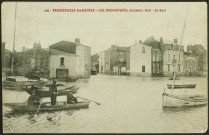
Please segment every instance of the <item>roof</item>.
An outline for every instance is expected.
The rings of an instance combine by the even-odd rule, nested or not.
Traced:
[[[163,43],[161,45],[160,40],[160,39],[152,37],[148,38],[142,43],[149,46],[150,46],[155,49],[171,50],[175,49],[173,50],[179,50],[179,46],[181,45],[178,45],[172,41],[171,40],[163,39]],[[183,48],[185,47],[181,46],[181,50],[185,49]]]
[[[140,43],[135,43],[129,47],[133,46],[137,46],[140,45],[144,47],[150,47],[151,49],[151,46]]]
[[[76,54],[71,53],[64,51],[63,51],[56,49],[49,49],[49,54],[52,55],[58,55],[63,54],[72,55],[76,56]]]
[[[76,54],[76,44],[74,42],[64,41],[65,40],[58,42],[49,46],[49,49],[54,49],[59,50],[63,52],[69,53]]]
[[[147,38],[143,43],[145,45],[149,46],[153,48],[158,49],[160,48],[160,42],[155,40],[151,38]]]

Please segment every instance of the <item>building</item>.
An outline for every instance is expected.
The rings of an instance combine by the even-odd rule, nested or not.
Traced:
[[[198,75],[198,57],[197,57],[194,55],[193,55],[191,51],[187,51],[189,52],[185,52],[184,55],[184,74],[185,76]]]
[[[98,74],[99,72],[99,54],[95,54],[91,56],[91,70],[96,71]]]
[[[139,43],[134,43],[134,44],[130,46],[130,75],[148,76],[151,76],[152,75],[151,66],[152,65],[151,62],[151,57],[152,59],[151,54],[152,54],[151,51],[152,47],[145,45],[143,45],[141,40],[140,39]]]
[[[174,41],[167,40],[162,38],[162,37],[159,39],[155,39],[152,35],[151,37],[147,39],[142,43],[151,47],[152,47],[152,76],[159,75],[167,76],[171,76],[174,74],[175,68],[178,75],[179,74],[183,74],[183,70],[184,54],[183,46],[178,45],[178,40],[176,39],[174,39]],[[177,65],[177,67],[174,66]]]
[[[75,42],[63,41],[58,42],[52,45],[51,44],[49,48],[50,56],[50,78],[60,78],[76,76],[83,77],[90,77],[91,73],[91,48],[87,46],[80,43],[80,39],[76,37]]]
[[[14,72],[18,75],[25,75],[29,73],[34,73],[39,75],[43,77],[49,77],[49,53],[48,49],[42,48],[40,42],[38,43],[35,42],[32,49],[26,49],[25,51],[17,52],[16,53],[16,57],[17,59],[14,65]]]
[[[100,73],[111,74],[118,74],[118,75],[122,74],[126,74],[127,72],[127,67],[130,67],[127,64],[127,63],[129,56],[129,48],[127,47],[122,47],[114,45],[112,45],[111,48],[108,49],[99,53],[99,71]]]
[[[198,68],[196,69],[199,75],[202,75],[207,73],[207,64],[208,66],[207,61],[207,53],[205,49],[204,49],[202,45],[197,44],[195,45],[191,45],[187,46],[187,51],[191,52],[193,56],[197,57]]]

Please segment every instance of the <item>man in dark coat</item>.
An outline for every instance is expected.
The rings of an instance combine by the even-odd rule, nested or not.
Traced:
[[[50,89],[51,95],[51,105],[56,105],[57,91],[56,81],[54,80],[53,79],[53,84],[51,85],[49,91]]]
[[[40,104],[40,98],[37,96],[35,90],[34,92],[33,90],[31,95],[28,99],[28,105],[31,106],[39,106]]]

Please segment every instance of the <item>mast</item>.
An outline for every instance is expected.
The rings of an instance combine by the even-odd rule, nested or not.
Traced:
[[[186,20],[188,11],[189,3],[188,4],[186,14],[183,27],[181,38],[179,47],[178,54],[179,57],[177,57],[177,59],[175,63],[175,67],[174,72],[173,81],[171,95],[173,92],[174,87],[176,76],[176,70],[178,59],[180,57],[180,53],[182,45],[183,38],[186,25]]]
[[[16,13],[17,7],[17,3],[16,1],[15,10],[15,18],[14,29],[14,33],[13,46],[12,60],[11,73],[12,75],[14,71],[14,59],[15,45],[15,41],[16,27]]]

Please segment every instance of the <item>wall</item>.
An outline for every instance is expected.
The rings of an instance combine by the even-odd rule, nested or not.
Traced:
[[[179,74],[183,74],[183,70],[184,54],[182,50],[180,53],[180,62],[179,59],[179,51],[168,50],[164,50],[163,56],[164,58],[163,66],[164,70],[164,76],[172,76],[174,72],[175,68],[174,67],[176,66],[173,66],[174,55],[175,53],[175,59],[177,63],[176,73]],[[168,71],[168,65],[170,65],[170,71]],[[168,54],[170,54],[170,59],[167,57],[169,57]],[[180,72],[179,69],[178,64],[179,66],[180,64]]]
[[[185,55],[184,58],[184,75],[188,76],[189,75],[198,75],[198,58],[194,56],[189,56]],[[190,71],[191,68],[191,73]]]
[[[84,76],[84,70],[85,72],[84,66],[85,62],[84,64],[84,47],[80,46],[76,46],[76,56],[77,54],[76,61],[76,72],[78,76]]]
[[[51,55],[50,58],[50,78],[55,78],[56,76],[56,69],[69,69],[69,76],[76,76],[76,56],[74,55],[68,54],[70,55],[66,54],[61,54],[63,55]],[[60,63],[60,57],[64,57],[64,66],[61,66]]]
[[[133,75],[147,76],[151,76],[151,47],[138,43],[135,44],[131,46],[130,47],[130,74]],[[145,66],[145,72],[142,72],[142,66]],[[143,51],[143,46],[145,49],[145,53],[141,52]]]
[[[160,49],[153,49],[152,47],[152,53],[151,57],[152,61],[152,70],[151,68],[152,72],[152,76],[161,76],[162,74],[162,60],[161,53]]]

